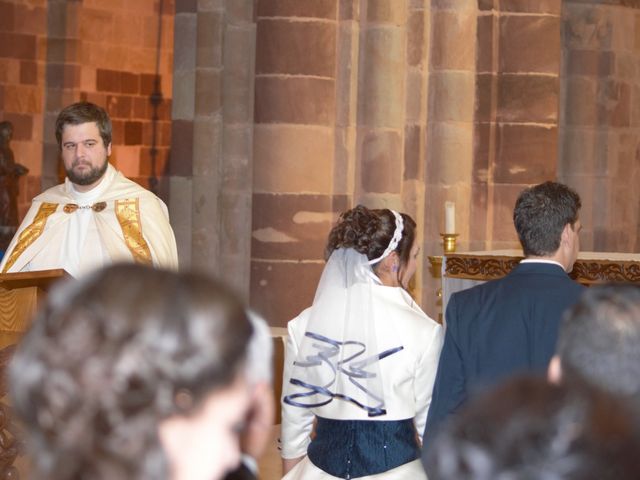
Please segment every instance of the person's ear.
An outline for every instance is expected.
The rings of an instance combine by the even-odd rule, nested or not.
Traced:
[[[389,259],[390,269],[391,273],[396,274],[399,272],[400,268],[400,262],[399,255],[394,250],[387,258]]]
[[[547,372],[547,379],[550,383],[555,384],[560,384],[562,380],[562,367],[560,358],[556,353],[552,358],[549,364]]]
[[[570,223],[567,223],[564,227],[561,234],[561,244],[566,245],[568,245],[570,241],[570,230],[572,230],[572,227]]]

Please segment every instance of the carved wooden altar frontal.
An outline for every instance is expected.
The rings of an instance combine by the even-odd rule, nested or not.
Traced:
[[[465,253],[454,253],[446,255],[446,266],[445,273],[447,277],[477,280],[490,280],[500,278],[507,274],[522,260],[523,256],[497,255]],[[578,258],[570,275],[575,280],[586,285],[598,283],[615,282],[623,282],[640,283],[640,261],[633,259],[626,260],[619,258],[614,259]],[[633,257],[638,257],[634,254],[629,255]],[[595,256],[591,252],[590,257]]]

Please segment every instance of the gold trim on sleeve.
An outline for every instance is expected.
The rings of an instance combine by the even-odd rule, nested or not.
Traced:
[[[59,204],[43,202],[39,208],[37,213],[32,223],[21,232],[16,246],[11,253],[9,258],[3,269],[2,273],[6,273],[13,265],[24,251],[37,240],[44,230],[45,225],[48,217],[56,211]]]
[[[139,206],[139,198],[131,199],[115,200],[115,210],[116,216],[122,230],[126,246],[131,253],[136,263],[151,265],[152,263],[151,253],[148,245],[142,234]]]

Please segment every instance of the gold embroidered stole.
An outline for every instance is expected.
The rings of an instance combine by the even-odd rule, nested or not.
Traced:
[[[116,216],[122,230],[126,246],[133,256],[135,262],[138,263],[152,265],[152,260],[149,247],[142,234],[139,206],[139,198],[131,199],[115,200],[115,210]]]
[[[6,273],[13,265],[24,251],[38,239],[44,230],[45,225],[48,217],[56,211],[58,204],[56,203],[48,203],[44,202],[40,207],[32,223],[21,232],[16,246],[11,253],[9,258],[3,269],[2,273]]]

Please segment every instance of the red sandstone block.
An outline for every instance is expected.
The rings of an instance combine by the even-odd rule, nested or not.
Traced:
[[[35,85],[37,82],[37,63],[32,61],[26,61],[22,60],[24,61],[20,61],[20,83],[24,84],[28,84]]]
[[[312,263],[300,263],[296,261],[288,262],[267,262],[251,260],[250,289],[251,308],[266,318],[271,326],[280,327],[286,327],[288,321],[292,319],[312,303],[316,287],[324,266],[324,262]],[[283,302],[274,301],[275,298],[285,298],[288,300]]]
[[[124,145],[140,145],[142,142],[142,122],[136,121],[126,121],[125,126]]]
[[[15,4],[10,2],[4,1],[0,1],[0,31],[9,32],[13,32],[15,29],[15,22],[14,18],[15,8]]]
[[[119,95],[113,97],[116,101],[116,116],[122,118],[128,119],[131,117],[132,107],[132,97],[124,95]]]
[[[338,16],[339,20],[353,20],[358,19],[359,15],[359,4],[358,0],[339,0],[339,9]]]
[[[494,66],[494,60],[499,54],[496,50],[494,43],[493,34],[497,24],[496,15],[483,15],[478,17],[477,22],[476,40],[477,44],[476,60],[477,66],[477,72],[482,73],[492,72],[497,69]]]
[[[159,124],[159,130],[158,128],[159,138],[158,145],[168,147],[171,145],[171,137],[172,125],[170,121],[160,121]]]
[[[154,141],[157,148],[159,137],[159,127],[158,122],[146,121],[142,122],[142,137],[141,144],[148,146],[154,145]]]
[[[13,124],[13,139],[17,141],[25,140],[26,141],[31,141],[33,132],[33,116],[28,114],[4,112],[4,120],[9,121]]]
[[[132,107],[132,117],[138,119],[149,118],[149,114],[148,114],[150,106],[149,99],[146,97],[139,96],[135,96],[131,98],[133,102]]]
[[[336,44],[336,24],[324,22],[300,22],[278,19],[274,20],[265,19],[258,21],[257,30],[256,53],[256,72],[272,74],[277,73],[296,75],[310,75],[335,78]]]
[[[558,118],[558,107],[559,81],[558,77],[544,75],[498,75],[498,89],[497,120],[507,122],[556,123]]]
[[[223,12],[212,11],[214,12],[202,12],[198,14],[197,21],[196,65],[199,67],[222,68],[223,35],[224,27]],[[236,50],[235,55],[240,55],[242,59],[247,57]]]
[[[416,11],[412,11],[409,16],[407,26],[407,61],[410,66],[416,66],[421,65],[424,57],[425,22],[425,12],[420,10]]]
[[[346,208],[346,197],[327,195],[254,193],[252,212],[252,257],[273,260],[285,260],[289,259],[315,261],[323,260],[326,239],[330,229],[338,214]]]
[[[109,112],[109,105],[107,99],[108,96],[102,93],[94,92],[86,92],[87,97],[87,101],[95,104],[100,106],[104,108]]]
[[[109,92],[120,92],[121,86],[120,75],[118,71],[97,68],[96,73],[96,87],[98,91]]]
[[[498,94],[498,75],[486,73],[476,75],[476,87],[475,120],[481,122],[486,122],[495,121],[496,109]]]
[[[140,74],[140,93],[143,95],[151,95],[155,91],[156,85],[156,74],[148,74],[142,73],[144,74]],[[160,85],[161,77],[158,81],[158,86]]]
[[[85,41],[104,42],[114,38],[113,31],[114,18],[115,14],[111,11],[105,9],[87,8],[80,8],[78,11],[78,19],[79,37]]]
[[[366,14],[367,12],[367,21],[374,23],[388,23],[397,25],[403,22],[406,16],[405,2],[395,2],[387,0],[368,0]]]
[[[602,82],[598,82],[597,89],[597,121],[598,125],[609,125],[615,127],[626,127],[630,126],[631,118],[631,88],[629,84],[625,82],[621,82],[614,80],[608,79]]]
[[[604,77],[614,74],[615,66],[616,53],[611,51],[599,50],[568,50],[566,57],[566,71],[568,75],[587,75],[599,77]]]
[[[0,84],[19,83],[19,69],[20,61],[15,59],[0,58]]]
[[[79,100],[81,96],[75,90],[69,89],[49,90],[49,95],[45,95],[45,105],[44,112],[53,112],[58,111],[70,104]],[[87,95],[88,101],[96,103],[91,96],[88,92]],[[45,130],[49,127],[45,126]],[[53,125],[53,119],[51,125]],[[53,130],[51,130],[52,134]]]
[[[599,80],[591,77],[575,76],[570,76],[565,80],[566,84],[565,96],[563,104],[564,118],[565,125],[576,125],[593,126],[597,125],[597,106],[595,101],[592,100],[596,98],[596,84]],[[585,99],[593,99],[590,101],[585,101]]]
[[[76,88],[80,86],[80,66],[71,64],[47,64],[46,68],[47,72],[47,86],[50,88]]]
[[[121,92],[127,94],[139,94],[139,88],[140,79],[138,74],[123,71],[120,72],[121,78]]]
[[[47,25],[46,6],[25,5],[18,3],[14,11],[14,15],[15,27],[20,30],[21,33],[29,33],[39,35],[46,31]]]
[[[361,180],[364,191],[371,193],[400,193],[402,184],[402,170],[401,160],[397,152],[402,152],[402,139],[399,132],[388,130],[369,131],[361,140],[361,154],[362,176]]]
[[[404,145],[404,180],[422,180],[422,165],[423,157],[422,140],[425,136],[424,127],[416,125],[405,126]]]
[[[152,172],[156,173],[158,171],[155,165],[157,161],[158,153],[157,148],[154,154],[155,158],[152,162],[152,157],[151,148],[144,147],[140,149],[139,166],[139,171],[141,175],[149,176]]]
[[[268,77],[257,77],[255,84],[255,122],[260,123],[293,123],[327,125],[332,125],[335,120],[335,82],[331,80],[314,78]]]
[[[470,9],[461,9],[457,10],[434,10],[430,21],[432,30],[431,41],[431,56],[430,61],[432,66],[437,69],[466,70],[474,70],[476,66],[476,50],[473,41],[459,41],[469,35],[477,22],[477,17],[474,11]]]
[[[257,4],[257,13],[258,17],[307,17],[316,18],[335,19],[337,14],[337,8],[338,0],[260,0]]]
[[[493,228],[491,233],[492,242],[512,242],[516,245],[518,241],[513,222],[513,211],[516,200],[522,190],[531,184],[512,185],[507,185],[495,184],[493,187],[493,197],[490,201],[489,208],[493,207],[494,214],[493,217]]]
[[[178,0],[175,4],[175,14],[188,13],[197,13],[197,8],[198,0]]]
[[[198,69],[196,72],[196,100],[195,111],[196,115],[200,115],[209,116],[214,114],[220,110],[221,106],[221,98],[222,82],[220,70],[202,70]]]
[[[181,176],[190,177],[193,173],[193,158],[194,122],[190,120],[174,120],[172,123],[172,134],[171,149],[170,170],[169,175],[174,176]]]
[[[125,122],[123,120],[113,119],[112,117],[112,144],[124,144],[124,126]]]
[[[172,15],[176,13],[177,3],[183,3],[183,0],[175,1],[177,0],[164,0],[161,2],[155,2],[154,6],[155,12],[164,15]]]
[[[157,113],[159,119],[164,120],[171,120],[172,99],[168,98],[163,98],[161,102],[159,103]],[[151,105],[150,108],[154,108]]]
[[[471,201],[469,207],[469,237],[472,243],[475,241],[479,243],[477,246],[470,246],[470,250],[484,250],[487,237],[487,229],[488,203],[489,187],[487,183],[471,183]]]
[[[27,34],[13,33],[0,32],[0,57],[17,58],[17,59],[32,60],[36,58],[36,36]]]
[[[489,159],[492,154],[495,158],[495,144],[497,125],[484,122],[477,122],[474,126],[474,148],[473,157],[472,178],[474,184],[486,184],[490,181],[489,176],[489,165],[493,162],[493,158]]]
[[[555,15],[560,15],[562,8],[562,0],[500,0],[499,5],[500,12],[534,13],[541,13]]]
[[[500,55],[499,59],[501,72],[514,73],[546,73],[557,74],[560,69],[561,46],[560,41],[560,18],[555,16],[538,16],[519,15],[500,17]]]
[[[3,107],[6,111],[25,113],[29,113],[33,114],[42,112],[43,97],[44,93],[43,89],[38,86],[24,85],[4,85],[4,95],[5,99]]]
[[[493,174],[495,183],[515,184],[534,183],[539,183],[556,177],[557,171],[558,133],[557,128],[548,128],[529,125],[500,125],[497,131],[496,156],[493,160]]]

